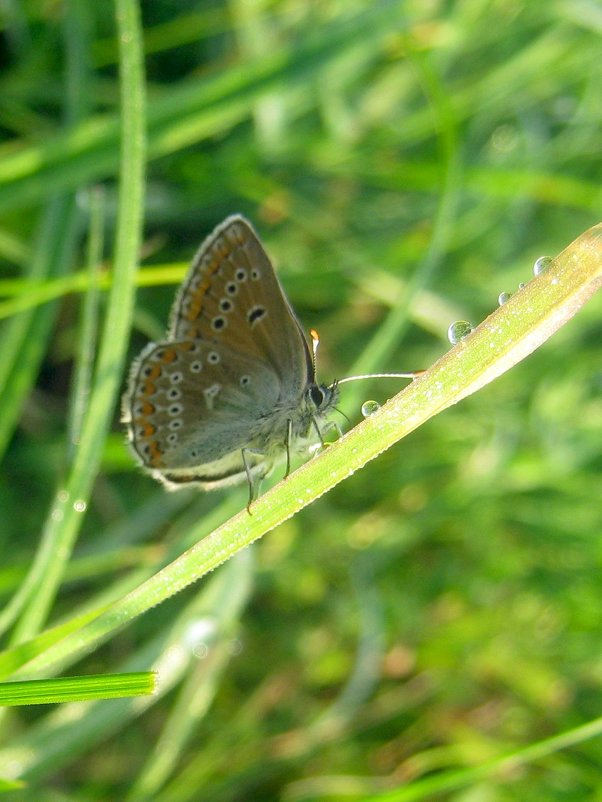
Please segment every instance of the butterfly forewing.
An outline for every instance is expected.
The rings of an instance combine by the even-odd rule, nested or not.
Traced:
[[[201,246],[177,296],[172,310],[169,334],[171,340],[204,339],[219,343],[232,344],[237,352],[241,350],[269,363],[280,378],[285,390],[291,394],[299,393],[313,375],[312,360],[304,335],[288,302],[268,257],[250,224],[240,216],[233,216],[226,219]]]

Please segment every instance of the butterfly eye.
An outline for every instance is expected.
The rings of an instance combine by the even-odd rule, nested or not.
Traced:
[[[325,393],[323,392],[322,388],[315,384],[312,384],[309,389],[309,395],[311,400],[318,410],[322,405],[324,401],[325,397]]]

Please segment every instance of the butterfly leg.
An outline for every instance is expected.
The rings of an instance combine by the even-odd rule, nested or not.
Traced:
[[[333,429],[336,431],[338,438],[342,437],[343,433],[342,430],[336,421],[326,421],[321,428],[316,417],[312,417],[312,422],[317,433],[322,448],[326,448],[326,443],[324,439],[324,434]]]
[[[322,432],[325,433],[331,430],[335,431],[337,435],[337,438],[341,438],[343,435],[343,431],[338,422],[330,420],[326,422]]]
[[[312,416],[312,423],[315,429],[319,439],[321,447],[324,448],[325,444],[321,429],[318,422],[317,418],[314,416]]]
[[[291,445],[293,432],[292,429],[292,420],[289,418],[287,421],[287,431],[285,444],[286,454],[286,468],[284,478],[285,479],[289,476],[291,468]]]
[[[265,472],[253,473],[253,466],[249,459],[249,455],[253,453],[258,454],[250,449],[244,448],[241,450],[241,454],[247,479],[249,491],[249,499],[246,507],[249,515],[252,515],[251,508],[252,503],[258,498],[260,489],[261,482],[265,475]]]

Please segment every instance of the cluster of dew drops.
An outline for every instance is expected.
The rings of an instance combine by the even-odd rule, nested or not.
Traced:
[[[449,327],[447,334],[449,340],[452,345],[456,344],[466,337],[473,329],[472,325],[467,321],[462,320],[453,322]],[[361,413],[365,419],[370,417],[380,410],[380,405],[377,401],[371,400],[366,400],[361,407]]]
[[[453,322],[449,327],[447,334],[448,339],[451,344],[455,345],[469,335],[474,328],[470,322],[463,320]],[[542,256],[537,259],[533,266],[533,275],[537,276],[547,271],[553,262],[553,258],[548,256]],[[364,418],[372,416],[380,409],[380,405],[377,401],[371,400],[367,400],[362,404],[361,413]],[[498,297],[498,305],[502,306],[511,298],[511,293],[503,292]],[[519,286],[519,291],[526,285],[522,282]]]
[[[460,320],[454,322],[449,326],[447,334],[449,342],[453,345],[455,345],[471,333],[473,327],[471,323],[467,321]],[[548,256],[542,256],[537,259],[533,266],[533,271],[535,277],[547,271],[553,262],[553,258]],[[498,305],[502,307],[510,298],[512,293],[502,292],[498,297]],[[522,282],[519,286],[519,290],[526,286]]]

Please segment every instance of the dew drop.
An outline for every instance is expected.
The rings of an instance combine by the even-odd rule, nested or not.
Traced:
[[[523,289],[526,285],[525,282],[520,282],[518,286],[519,290]]]
[[[455,345],[472,332],[472,325],[467,321],[456,321],[449,326],[447,335],[449,340],[452,345]]]
[[[77,500],[73,503],[73,507],[76,512],[85,512],[87,508],[87,505],[85,500]]]
[[[241,640],[235,638],[227,643],[227,649],[230,655],[237,656],[241,654],[243,650],[243,645]]]
[[[362,404],[361,409],[361,414],[366,418],[371,416],[375,414],[380,408],[380,404],[373,400],[367,400]]]
[[[194,657],[200,660],[206,659],[210,652],[210,648],[208,644],[204,643],[199,643],[192,649],[192,653]]]
[[[499,306],[503,305],[510,299],[511,295],[510,293],[506,292],[502,292],[498,297],[498,302]]]
[[[533,266],[533,272],[536,277],[549,269],[553,261],[552,257],[547,256],[543,256],[538,258],[535,262]]]

